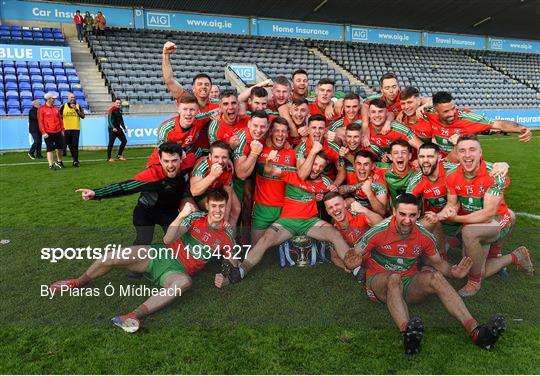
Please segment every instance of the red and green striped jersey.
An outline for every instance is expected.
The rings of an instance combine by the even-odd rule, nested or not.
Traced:
[[[414,195],[422,199],[424,211],[431,211],[437,213],[443,209],[447,202],[446,176],[454,171],[458,168],[458,165],[447,161],[441,161],[439,164],[439,174],[437,179],[433,181],[427,176],[423,175],[421,171],[417,172],[409,183],[406,192]]]
[[[386,184],[383,178],[383,174],[376,172],[377,168],[371,173],[372,184],[372,188],[371,190],[375,196],[387,195],[388,191]],[[373,211],[373,209],[367,197],[361,188],[353,193],[353,198],[357,201],[361,203],[361,205]],[[348,162],[346,166],[347,172],[347,185],[354,185],[359,183],[359,181],[353,166]]]
[[[188,153],[194,151],[194,145],[199,137],[202,130],[205,124],[205,120],[195,120],[190,128],[186,129],[180,127],[179,116],[175,116],[175,117],[168,119],[161,123],[158,129],[158,136],[157,145],[150,157],[147,163],[148,166],[159,163],[159,151],[158,149],[160,145],[166,142],[176,142]]]
[[[264,174],[264,168],[267,156],[274,149],[270,146],[265,146],[258,158],[255,170],[256,172],[256,179],[254,199],[256,203],[268,206],[283,206],[283,202],[285,193],[285,189],[286,183],[280,178]],[[285,148],[278,151],[277,155],[273,162],[274,166],[286,171],[296,171],[296,158],[294,150]]]
[[[231,125],[225,123],[221,117],[219,121],[214,120],[210,123],[208,132],[209,140],[210,144],[218,140],[229,142],[232,136],[237,135],[242,129],[247,129],[248,117],[238,118],[235,124]]]
[[[445,125],[441,122],[438,115],[432,110],[426,113],[427,118],[432,127],[432,132],[436,142],[445,153],[450,153],[454,146],[448,139],[455,134],[476,134],[491,130],[492,129],[493,121],[482,115],[455,109],[455,120],[453,124]]]
[[[364,236],[360,241],[359,246],[365,251],[367,262],[367,276],[382,272],[394,272],[398,273],[402,276],[408,276],[413,275],[418,272],[417,261],[424,255],[431,256],[435,256],[438,252],[434,236],[420,224],[416,223],[412,225],[411,233],[405,238],[397,232],[395,221],[395,215],[384,220],[367,231]]]
[[[385,135],[377,133],[374,127],[370,124],[369,128],[370,134],[370,143],[375,145],[382,149],[386,153],[390,153],[390,144],[394,141],[400,139],[408,142],[414,138],[414,132],[409,128],[405,125],[397,122],[391,122],[391,130]]]
[[[317,217],[318,213],[316,200],[315,196],[320,193],[325,193],[329,191],[328,187],[334,183],[324,175],[313,181],[300,179],[296,171],[281,170],[280,177],[286,184],[283,207],[280,218],[297,219],[308,219]]]
[[[176,177],[172,178],[168,177],[161,164],[152,165],[130,179],[122,182],[109,185],[98,189],[94,189],[95,195],[94,199],[104,199],[118,197],[140,192],[139,202],[147,206],[154,207],[156,206],[168,209],[177,208],[187,185],[190,170],[195,162],[194,156],[190,153],[182,162],[180,169]]]
[[[468,214],[484,208],[484,195],[487,193],[496,196],[504,196],[504,192],[510,183],[509,177],[493,177],[489,175],[493,165],[482,160],[479,169],[475,178],[469,179],[464,176],[463,170],[461,165],[453,172],[447,175],[446,182],[448,194],[457,195],[461,205],[460,212],[457,214],[464,215]],[[508,210],[504,197],[496,211],[496,216],[506,213]]]
[[[220,255],[231,258],[235,244],[233,233],[230,225],[225,224],[221,227],[211,227],[208,222],[207,212],[197,212],[191,214],[182,221],[181,226],[187,228],[187,232],[180,236],[180,239],[167,246],[172,249],[173,253],[184,266],[189,275],[193,275],[205,267],[206,263],[214,256]]]
[[[343,158],[339,156],[340,147],[336,144],[325,139],[324,138],[322,152],[323,150],[337,169],[345,165]],[[312,146],[312,140],[308,137],[298,145],[295,151],[296,153],[296,158],[304,160],[308,157],[307,156],[311,150]],[[331,178],[335,178],[335,175],[332,170],[330,165],[328,165],[323,172]]]
[[[354,123],[358,123],[360,126],[362,123],[358,116],[355,120],[351,120],[345,116],[340,118],[334,122],[332,124],[329,128],[330,131],[334,131],[334,132],[338,129],[342,127],[346,128],[349,124]]]
[[[424,143],[431,142],[433,135],[431,123],[425,118],[420,118],[415,121],[411,121],[408,116],[405,115],[402,120],[402,123],[408,126],[420,140]]]
[[[192,172],[192,176],[200,177],[204,178],[210,174],[212,164],[209,156],[205,156],[198,159]],[[231,186],[232,182],[233,170],[232,169],[228,170],[224,170],[222,174],[214,181],[208,189],[214,189],[226,187]]]
[[[388,111],[393,112],[395,116],[396,115],[402,110],[401,107],[400,99],[400,94],[399,91],[396,97],[396,98],[393,102],[388,100],[385,96],[381,93],[367,97],[368,98],[364,99],[363,103],[369,106],[372,100],[377,99],[381,99],[386,103],[386,107]]]
[[[356,246],[366,232],[370,228],[367,222],[367,220],[364,214],[357,214],[347,211],[346,215],[348,220],[348,225],[344,226],[334,221],[333,222],[334,227],[339,231],[347,243],[351,248]]]
[[[325,117],[326,118],[326,116],[324,110],[321,110],[321,108],[317,99],[315,99],[312,101],[308,99],[309,105],[309,111],[310,115],[319,114]],[[326,125],[327,128],[331,126],[335,121],[339,119],[336,114],[335,118],[326,119]]]
[[[417,170],[413,168],[408,172],[402,175],[396,171],[395,171],[393,166],[384,168],[380,168],[376,170],[376,174],[380,175],[386,183],[390,197],[391,201],[390,202],[392,209],[395,205],[395,201],[399,195],[406,192],[409,183],[416,174]]]

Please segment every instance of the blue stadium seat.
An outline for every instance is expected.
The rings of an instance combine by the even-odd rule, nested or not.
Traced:
[[[57,89],[57,85],[54,83],[50,83],[50,82],[45,84],[45,91],[49,92],[50,91],[56,91]]]
[[[28,64],[28,68],[37,68],[39,69],[40,67],[39,62],[35,61],[29,61]]]
[[[40,82],[36,82],[34,83],[33,81],[32,85],[32,89],[35,90],[44,90],[44,84]]]
[[[30,99],[30,101],[33,97],[33,95],[31,91],[23,90],[25,91],[20,91],[20,97],[21,101],[26,99]]]
[[[10,90],[6,92],[6,98],[8,102],[11,100],[19,100],[19,95],[18,91],[12,90]]]
[[[0,29],[0,34],[1,36],[5,36],[9,37],[10,40],[11,34],[9,30]]]
[[[29,74],[32,75],[41,75],[41,69],[38,67],[30,67],[29,70]]]
[[[29,107],[33,106],[32,105],[32,98],[28,98],[24,99],[21,99],[21,104],[22,108]]]
[[[52,66],[53,69],[58,68],[62,69],[63,71],[63,67],[62,62],[52,62],[51,66]]]
[[[46,93],[42,90],[34,90],[33,93],[34,98],[39,99],[43,99],[45,94]]]
[[[70,84],[71,88],[71,91],[79,90],[80,92],[82,89],[82,87],[80,83],[72,83],[74,84]]]
[[[66,68],[65,70],[65,74],[68,76],[72,75],[76,75],[77,74],[75,68]]]
[[[53,72],[55,76],[61,75],[65,75],[65,70],[62,68],[54,67]]]
[[[14,61],[4,61],[2,64],[4,68],[7,67],[15,67],[15,65]]]
[[[0,107],[0,115],[7,115],[7,114],[4,108],[2,107]]]
[[[76,83],[80,83],[80,81],[78,77],[79,76],[74,75],[70,75],[69,77],[68,75],[68,82],[72,84]]]
[[[40,61],[39,63],[41,68],[43,72],[43,68],[51,68],[51,62]]]
[[[18,67],[17,70],[17,74],[19,75],[23,74],[25,75],[29,75],[29,71],[28,68],[24,67]]]
[[[44,82],[45,84],[50,83],[55,83],[56,81],[54,76],[50,75],[44,75]]]
[[[84,99],[84,94],[83,92],[78,90],[74,90],[73,93],[75,96],[77,100]]]
[[[7,108],[20,108],[20,104],[18,99],[14,100],[12,99],[7,101]]]
[[[4,67],[4,74],[11,74],[15,75],[16,74],[16,70],[15,67],[11,67],[7,66],[9,67]]]
[[[41,69],[43,77],[44,76],[48,75],[52,76],[53,74],[53,70],[51,68],[47,68],[45,67]]]
[[[22,82],[20,83],[19,84],[19,89],[20,91],[25,90],[29,90],[31,89],[31,85],[30,82]]]
[[[23,82],[27,82],[29,83],[30,81],[30,77],[28,75],[24,75],[24,74],[22,75],[18,75],[18,79],[19,83]]]
[[[12,81],[8,82],[6,82],[5,87],[6,91],[18,91],[18,84],[16,82]]]
[[[69,91],[71,90],[69,84],[65,83],[61,82],[63,83],[58,83],[58,90],[62,92],[63,91]]]
[[[56,78],[56,82],[59,83],[67,83],[68,81],[66,76],[62,75],[57,75]]]
[[[39,82],[43,83],[43,76],[41,74],[37,75],[38,74],[33,74],[32,76],[31,74],[31,79],[32,83]]]
[[[20,115],[22,114],[19,108],[8,108],[8,113],[6,114],[11,115]]]
[[[82,98],[83,99],[77,99],[78,104],[85,109],[89,110],[89,106],[87,102]]]
[[[17,68],[27,68],[27,62],[25,61],[17,61],[15,64]]]

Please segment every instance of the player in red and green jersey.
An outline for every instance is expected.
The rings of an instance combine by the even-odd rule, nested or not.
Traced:
[[[234,259],[235,243],[229,225],[225,222],[224,217],[227,195],[223,190],[208,192],[207,213],[200,212],[190,203],[186,204],[168,229],[163,240],[165,244],[156,244],[130,247],[111,251],[106,254],[103,259],[95,261],[79,278],[58,281],[49,286],[50,292],[62,294],[71,289],[81,288],[91,281],[108,273],[114,268],[121,268],[140,273],[148,273],[150,278],[162,288],[157,291],[153,291],[151,296],[142,304],[133,311],[125,315],[117,316],[112,319],[113,324],[130,333],[136,332],[142,325],[144,318],[169,304],[180,296],[192,285],[191,277],[205,266],[212,257],[222,257],[230,260],[233,265],[238,261]]]
[[[308,74],[305,70],[301,69],[296,69],[292,74],[291,80],[292,82],[291,100],[297,98],[308,98],[308,93],[309,85]]]
[[[339,155],[340,147],[335,143],[327,141],[324,137],[326,133],[326,126],[325,128],[326,119],[319,114],[309,116],[308,123],[308,137],[297,146],[296,151],[296,164],[298,171],[298,175],[305,180],[309,175],[312,169],[312,164],[317,153],[322,149],[330,159],[337,171],[337,177],[331,170],[331,166],[327,166],[325,173],[331,178],[335,177],[334,186],[339,186],[345,181],[346,175],[344,163],[343,159]]]
[[[263,109],[252,113],[246,129],[242,130],[238,135],[239,145],[234,151],[233,156],[235,167],[236,175],[239,179],[244,180],[251,176],[254,170],[259,156],[262,150],[269,127],[268,115]]]
[[[420,98],[420,94],[418,89],[414,87],[407,87],[400,92],[400,100],[402,111],[397,117],[398,121],[408,126],[423,143],[431,142],[433,136],[430,122],[426,118],[417,116],[417,111],[421,104],[422,99]]]
[[[234,230],[240,214],[241,204],[232,187],[232,181],[234,173],[232,158],[232,151],[229,144],[224,141],[215,141],[210,147],[210,152],[208,156],[199,158],[193,170],[190,181],[190,190],[195,200],[201,209],[206,208],[206,192],[210,189],[222,189],[227,192],[229,199],[227,204],[225,217]]]
[[[288,130],[288,123],[286,119],[279,117],[271,121],[268,138],[257,161],[256,170],[256,188],[254,198],[255,204],[253,212],[253,220],[251,234],[251,242],[256,243],[268,227],[278,220],[282,209],[285,192],[286,183],[282,180],[272,175],[265,174],[264,169],[268,156],[273,149],[277,151],[273,164],[282,170],[294,171],[296,162],[295,151],[287,146]]]
[[[209,142],[212,143],[218,140],[224,141],[230,144],[233,150],[238,146],[238,141],[237,136],[240,131],[246,128],[249,117],[239,117],[239,105],[236,93],[232,90],[226,90],[221,93],[219,108],[221,115],[219,120],[212,120],[209,126]]]
[[[266,85],[264,86],[272,86],[271,98],[268,102],[268,109],[272,111],[277,113],[282,106],[286,106],[289,102],[291,91],[291,86],[289,80],[284,76],[277,76]],[[269,81],[263,81],[261,84],[262,85]]]
[[[452,95],[447,92],[439,92],[433,95],[433,110],[426,112],[427,118],[431,124],[433,134],[435,141],[445,153],[450,153],[455,145],[449,139],[455,134],[476,134],[493,130],[497,130],[502,132],[519,133],[519,141],[524,142],[528,142],[532,137],[531,130],[512,121],[504,120],[491,120],[482,115],[458,110],[455,105]]]
[[[363,150],[359,150],[356,154],[352,168],[352,172],[347,172],[347,184],[339,187],[339,192],[343,195],[352,194],[352,197],[346,200],[349,205],[353,202],[358,202],[368,210],[383,216],[385,215],[388,198],[386,182],[383,178],[384,174],[375,173],[376,168],[374,155],[370,152]]]
[[[291,145],[294,148],[302,142],[302,137],[307,136],[307,121],[310,115],[309,110],[309,104],[306,98],[294,98],[288,106],[282,106],[279,110],[279,115],[287,120],[289,125],[289,137],[288,141]]]
[[[409,163],[412,155],[412,148],[406,141],[400,140],[395,140],[390,146],[390,152],[392,163],[389,167],[384,167],[382,166],[376,170],[376,174],[380,175],[386,183],[388,189],[388,193],[390,197],[390,206],[395,208],[395,203],[398,196],[406,191],[408,184],[418,171]]]
[[[333,114],[333,105],[332,98],[334,95],[334,88],[335,84],[334,80],[328,78],[324,78],[318,81],[315,91],[316,97],[312,100],[308,98],[309,106],[309,111],[311,116],[315,115],[319,115],[325,117],[326,127],[330,127],[337,119],[338,121],[339,116],[328,117],[328,115],[331,111]]]
[[[441,252],[441,256],[446,257],[446,236],[456,236],[460,229],[460,224],[446,221],[441,221],[437,214],[447,205],[447,199],[446,176],[457,169],[458,165],[453,163],[441,160],[441,152],[438,145],[430,142],[422,145],[418,152],[418,167],[420,171],[411,179],[407,188],[407,193],[410,193],[423,200],[423,206],[424,216],[420,222],[430,231],[434,234],[438,242],[438,247]],[[509,166],[506,162],[492,164],[493,168],[490,174],[495,177],[500,176],[506,176]]]
[[[369,108],[369,130],[370,144],[374,144],[380,148],[386,153],[390,153],[390,146],[393,141],[400,140],[407,142],[417,150],[422,143],[410,128],[400,123],[392,122],[390,131],[385,134],[381,132],[388,116],[388,112],[383,101],[379,99],[376,99],[371,101]]]
[[[481,278],[493,275],[506,266],[512,263],[524,268],[528,274],[533,274],[533,267],[527,248],[521,246],[509,254],[495,258],[488,258],[490,245],[495,243],[501,246],[515,221],[515,215],[508,208],[504,200],[504,193],[510,182],[508,178],[500,176],[496,177],[491,176],[492,165],[483,161],[481,146],[475,134],[460,135],[456,146],[457,154],[460,165],[455,171],[447,175],[446,182],[448,193],[448,204],[439,214],[446,217],[451,221],[463,224],[462,232],[465,254],[472,258],[473,264],[469,275],[468,282],[460,291],[460,296],[473,296],[481,289]]]
[[[294,236],[306,235],[317,240],[332,242],[338,255],[349,269],[353,269],[361,265],[361,257],[355,256],[337,230],[328,223],[318,218],[317,200],[321,200],[324,194],[330,190],[332,183],[323,173],[324,167],[330,162],[327,156],[322,151],[317,154],[308,178],[304,180],[294,171],[282,170],[272,165],[277,156],[277,150],[273,150],[268,156],[265,166],[265,174],[278,177],[286,183],[284,203],[280,218],[266,230],[261,238],[250,250],[239,268],[232,268],[229,276],[216,275],[216,286],[222,286],[230,282],[239,282],[262,258],[268,248],[282,243]]]
[[[500,336],[505,330],[505,321],[503,315],[495,315],[487,324],[479,325],[469,312],[463,301],[445,277],[463,278],[471,268],[472,260],[465,256],[458,265],[452,266],[440,257],[432,234],[416,222],[420,214],[419,203],[413,195],[405,193],[398,197],[393,216],[383,221],[367,231],[358,246],[367,259],[367,269],[366,292],[371,301],[385,303],[394,322],[403,334],[405,355],[412,355],[419,352],[424,330],[422,320],[416,316],[410,318],[408,304],[421,302],[429,295],[436,294],[450,315],[460,322],[471,335],[474,343],[484,349],[491,350]],[[423,256],[437,271],[419,271],[418,260]]]
[[[178,115],[161,123],[158,129],[158,144],[151,155],[147,163],[148,167],[159,162],[159,154],[158,150],[159,146],[165,142],[176,142],[188,153],[195,152],[194,146],[200,135],[206,121],[203,116],[197,114],[197,98],[190,94],[184,94],[178,101]]]
[[[338,192],[330,192],[325,195],[323,200],[326,210],[331,217],[333,225],[340,233],[350,247],[355,248],[364,234],[369,228],[382,221],[383,219],[380,215],[369,210],[357,202],[353,202],[348,210],[344,199]],[[360,282],[363,282],[365,272],[359,276],[360,267],[352,271],[348,269],[332,248],[330,255],[333,263],[347,272],[352,272],[355,277],[359,277]]]

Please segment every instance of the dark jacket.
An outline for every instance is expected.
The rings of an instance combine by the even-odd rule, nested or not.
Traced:
[[[38,117],[38,108],[32,106],[28,114],[29,124],[29,133],[36,133],[40,132],[39,128]]]

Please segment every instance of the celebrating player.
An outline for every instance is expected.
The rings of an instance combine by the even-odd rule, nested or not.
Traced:
[[[403,336],[405,354],[412,355],[419,352],[424,330],[423,321],[418,316],[409,317],[408,303],[417,303],[423,300],[429,295],[436,294],[448,312],[463,325],[471,335],[473,342],[481,348],[489,350],[493,348],[498,338],[505,331],[505,318],[501,315],[495,315],[487,324],[479,325],[469,312],[462,300],[445,277],[462,278],[467,274],[472,264],[472,260],[465,256],[458,265],[452,266],[440,257],[433,236],[415,221],[419,218],[419,205],[415,196],[405,193],[398,197],[393,216],[383,221],[368,231],[360,241],[360,248],[367,256],[367,269],[366,292],[371,301],[385,303],[394,322],[401,332]],[[436,271],[418,271],[418,261],[423,255]]]
[[[468,283],[458,292],[465,297],[474,295],[480,290],[482,278],[491,276],[507,265],[514,264],[524,269],[531,276],[534,270],[527,248],[519,247],[511,253],[497,258],[497,250],[493,258],[488,258],[490,245],[502,246],[515,221],[515,214],[509,210],[504,199],[504,193],[510,183],[509,178],[502,176],[494,177],[490,175],[493,167],[482,159],[482,150],[477,137],[473,134],[466,134],[460,136],[456,145],[457,153],[460,165],[455,171],[447,175],[446,182],[448,193],[448,203],[438,216],[450,221],[464,224],[461,233],[464,245],[465,254],[472,259],[472,267],[468,276]]]
[[[108,273],[114,268],[124,268],[136,273],[148,273],[153,282],[163,288],[155,292],[145,302],[128,314],[113,317],[112,323],[129,333],[136,332],[142,325],[145,317],[161,309],[183,294],[192,284],[191,277],[203,268],[213,256],[228,258],[233,265],[237,264],[234,255],[235,243],[230,229],[224,217],[228,196],[224,190],[214,190],[207,193],[207,213],[198,211],[191,203],[187,203],[168,228],[163,240],[164,244],[157,244],[129,247],[119,251],[109,251],[104,258],[93,263],[79,278],[57,281],[48,287],[54,293],[66,293],[69,289],[81,288],[91,281]]]

